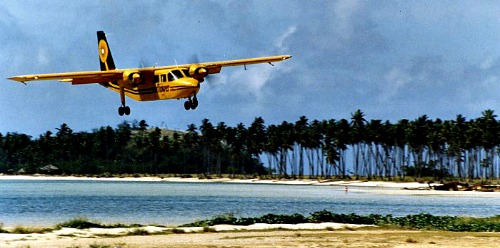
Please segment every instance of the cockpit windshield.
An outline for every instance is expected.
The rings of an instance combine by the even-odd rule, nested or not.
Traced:
[[[173,70],[168,73],[168,80],[170,81],[174,81],[181,78],[185,77],[181,71],[179,70]]]

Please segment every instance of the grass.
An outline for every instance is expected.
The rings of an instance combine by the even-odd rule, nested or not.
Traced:
[[[14,229],[9,232],[9,233],[18,234],[24,234],[41,233],[39,234],[50,232],[54,230],[52,228],[36,227],[32,227],[16,226]]]

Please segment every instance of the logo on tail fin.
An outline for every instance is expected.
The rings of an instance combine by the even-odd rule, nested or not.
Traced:
[[[100,65],[101,71],[104,71],[113,70],[116,68],[106,38],[105,34],[102,30],[97,32],[98,42],[98,49],[100,61]]]

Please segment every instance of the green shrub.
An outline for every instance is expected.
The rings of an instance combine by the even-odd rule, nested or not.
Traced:
[[[146,230],[142,228],[134,228],[133,230],[128,232],[129,235],[133,235],[140,236],[150,235],[150,233]]]
[[[102,225],[103,224],[90,222],[87,218],[83,217],[78,217],[62,223],[59,224],[55,227],[60,228],[65,227],[70,228],[83,229],[94,228],[105,227]]]
[[[436,216],[426,213],[411,215],[400,217],[394,217],[391,215],[384,215],[372,214],[365,216],[352,213],[350,214],[337,214],[326,210],[322,210],[317,212],[311,213],[309,217],[305,217],[299,214],[286,215],[276,214],[267,214],[260,217],[252,218],[236,218],[233,214],[229,214],[217,216],[211,219],[199,221],[184,225],[186,227],[200,226],[202,227],[211,226],[219,224],[248,225],[257,223],[280,224],[314,223],[329,222],[386,226],[390,227],[394,226],[413,229],[436,230],[454,231],[491,232],[500,232],[500,215],[486,218],[473,218],[446,216]]]
[[[4,230],[3,227],[4,227],[2,222],[1,224],[0,222],[0,233],[8,233],[8,231]]]
[[[262,223],[273,224],[292,224],[305,223],[309,222],[308,218],[307,218],[302,215],[295,213],[297,214],[287,215],[268,214],[256,219],[256,222]]]

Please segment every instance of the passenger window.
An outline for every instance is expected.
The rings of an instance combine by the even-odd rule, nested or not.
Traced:
[[[168,81],[173,81],[177,78],[174,78],[174,76],[171,72],[169,73],[168,74]]]
[[[167,80],[166,79],[166,75],[164,74],[161,75],[161,80],[162,82],[166,82]]]

